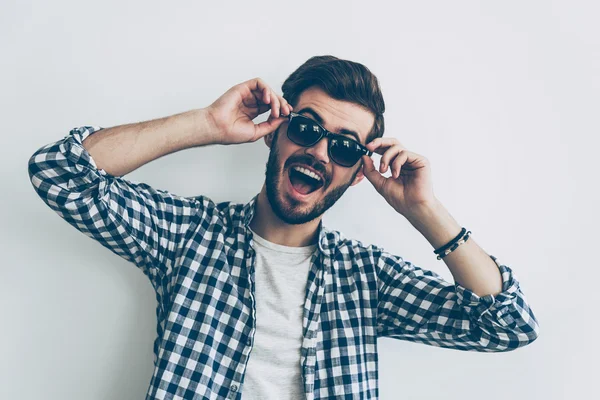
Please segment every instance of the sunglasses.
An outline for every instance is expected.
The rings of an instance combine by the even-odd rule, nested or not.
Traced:
[[[343,135],[328,131],[312,119],[292,112],[288,115],[289,121],[287,128],[287,135],[290,140],[296,144],[305,147],[310,147],[316,144],[324,137],[329,139],[328,144],[328,153],[331,160],[340,165],[346,167],[351,167],[361,160],[362,155],[370,156],[374,153],[360,143]]]

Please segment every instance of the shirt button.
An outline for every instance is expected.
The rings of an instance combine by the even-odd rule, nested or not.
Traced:
[[[253,343],[252,342],[251,338],[248,338],[246,344],[247,342],[248,347],[249,346]]]
[[[234,384],[232,385],[231,385],[230,389],[234,392],[236,392],[238,390],[238,386]]]

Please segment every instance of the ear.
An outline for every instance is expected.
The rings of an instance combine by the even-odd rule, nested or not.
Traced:
[[[355,186],[356,185],[364,179],[365,177],[363,170],[363,166],[364,162],[361,160],[358,173],[357,174],[351,186]]]
[[[263,138],[267,146],[267,147],[271,148],[274,135],[276,131],[274,131],[264,136]],[[273,119],[271,114],[269,114],[268,121],[269,121]]]
[[[272,146],[272,144],[274,132],[271,132],[263,137],[264,140],[267,146],[267,147],[271,148]]]

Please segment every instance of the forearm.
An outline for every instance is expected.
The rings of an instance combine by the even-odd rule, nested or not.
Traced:
[[[442,259],[450,270],[456,282],[480,296],[491,294],[496,295],[502,291],[502,277],[495,262],[490,257],[470,236],[468,240]],[[460,233],[462,228],[438,200],[434,205],[417,210],[407,218],[411,223],[430,243],[435,250],[447,243]]]
[[[211,125],[205,109],[195,109],[189,111],[153,120],[136,123],[126,124],[103,129],[89,136],[83,141],[83,145],[90,154],[96,163],[97,167],[114,176],[122,176],[135,170],[145,164],[163,156],[183,149],[217,143],[217,137]]]

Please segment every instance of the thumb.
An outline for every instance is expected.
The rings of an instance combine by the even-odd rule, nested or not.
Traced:
[[[274,119],[270,116],[267,120],[255,126],[255,133],[254,137],[256,141],[257,140],[270,133],[275,131],[286,119],[286,118],[281,117]]]
[[[369,156],[363,155],[363,173],[372,184],[379,193],[383,193],[382,192],[386,179],[375,167],[373,160]]]

